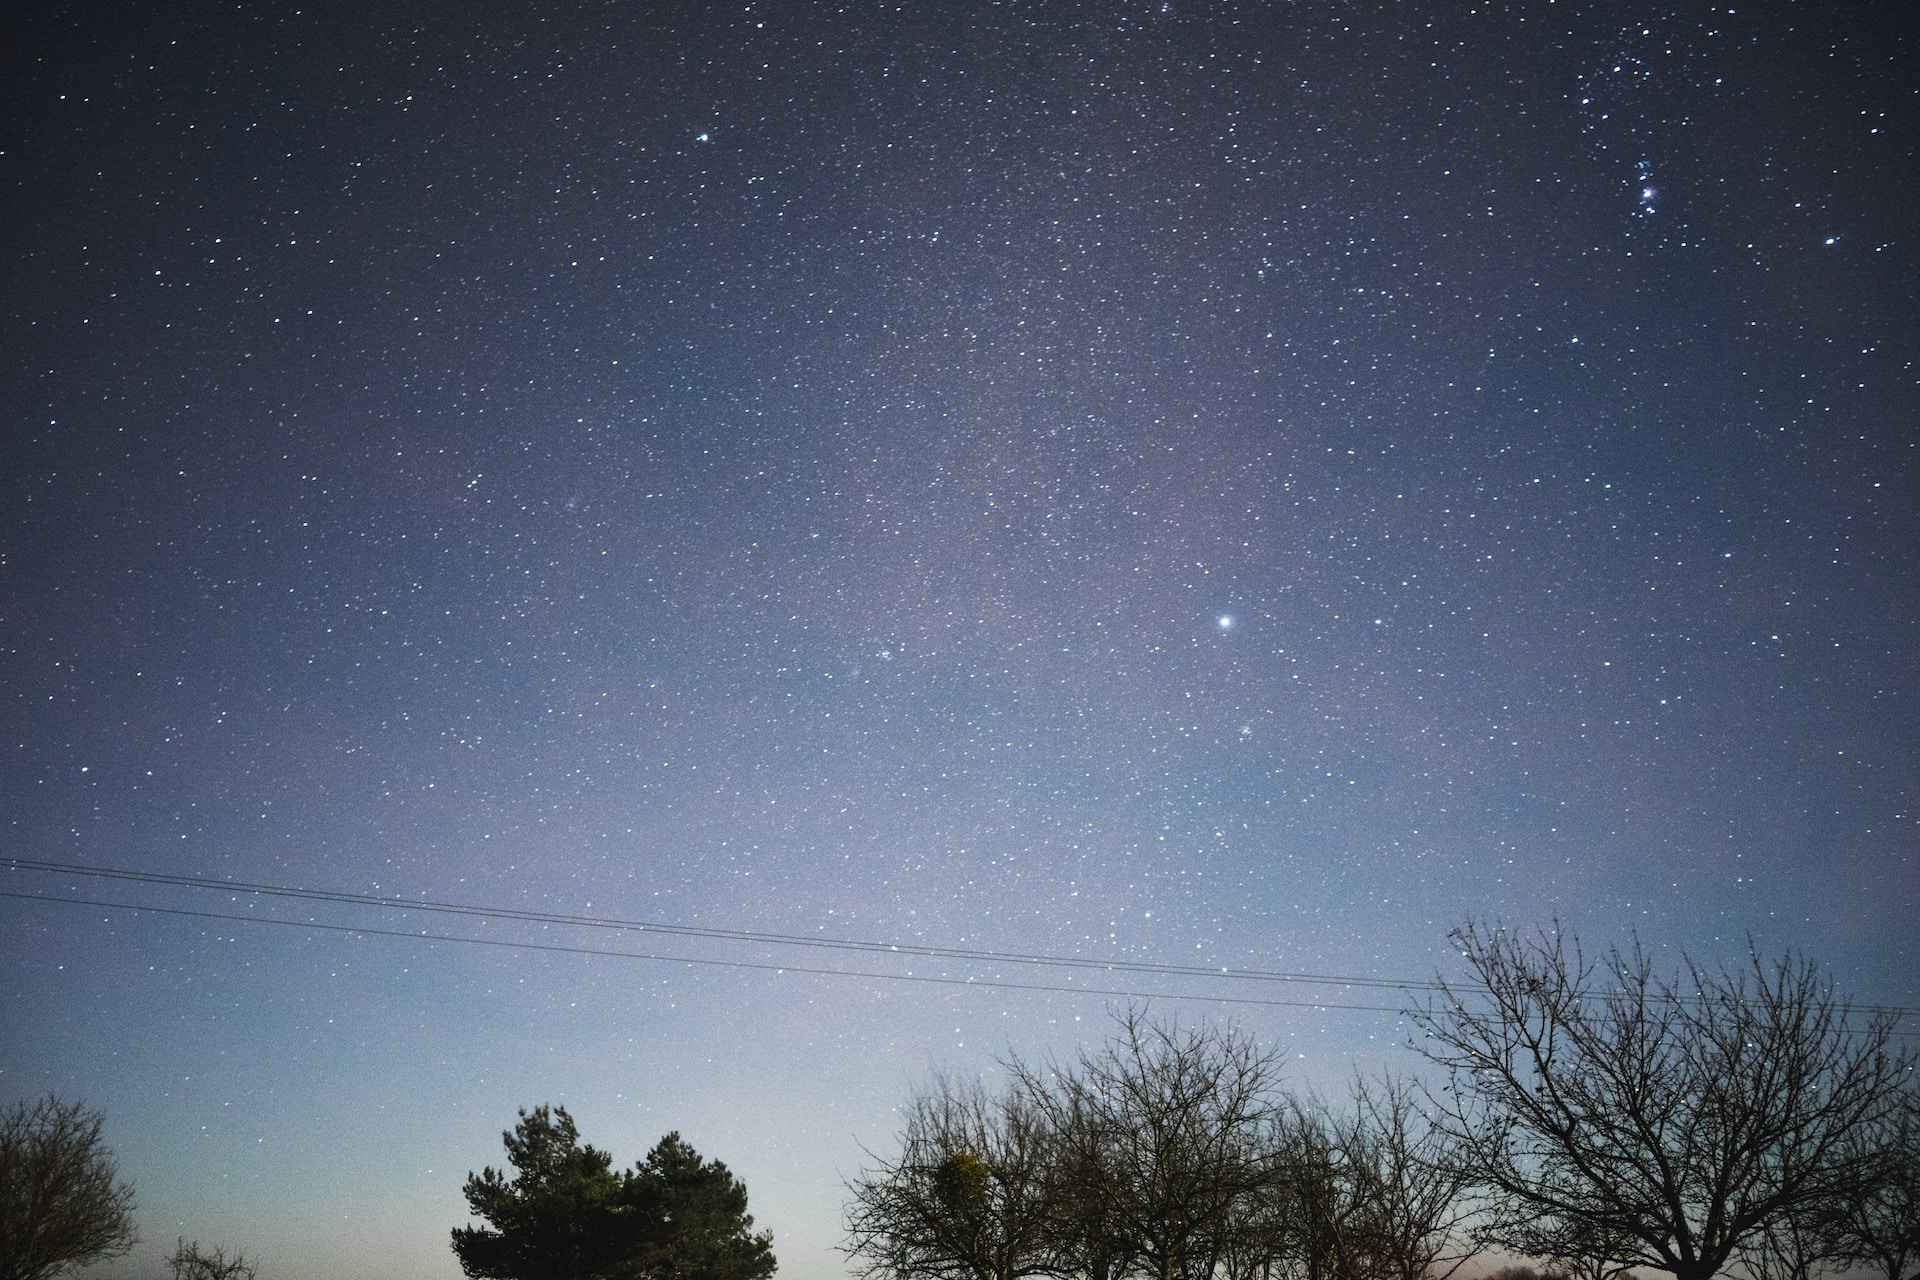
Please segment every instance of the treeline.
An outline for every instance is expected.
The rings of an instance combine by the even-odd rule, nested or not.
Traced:
[[[1066,1060],[1007,1059],[999,1087],[937,1079],[910,1100],[896,1147],[847,1183],[844,1251],[865,1280],[1443,1280],[1492,1249],[1545,1264],[1499,1273],[1499,1280],[1615,1280],[1636,1267],[1699,1280],[1730,1270],[1754,1280],[1812,1280],[1825,1271],[1871,1272],[1878,1280],[1920,1280],[1920,1097],[1914,1056],[1893,1030],[1898,1010],[1852,1007],[1802,958],[1715,971],[1687,961],[1663,975],[1644,951],[1613,949],[1592,961],[1555,929],[1522,935],[1470,926],[1453,934],[1469,975],[1408,1014],[1423,1075],[1358,1078],[1333,1102],[1286,1091],[1278,1051],[1231,1027],[1187,1028],[1129,1010],[1106,1042]],[[744,1183],[671,1132],[629,1170],[582,1140],[565,1107],[536,1106],[503,1135],[508,1167],[470,1174],[463,1190],[475,1224],[454,1227],[450,1243],[464,1273],[475,1280],[769,1280],[777,1268],[769,1232],[755,1230]],[[0,1111],[0,1280],[39,1280],[125,1254],[134,1243],[133,1202],[90,1107],[50,1098]],[[182,1240],[167,1263],[176,1280],[254,1280],[252,1260]]]
[[[1870,1269],[1885,1280],[1904,1280],[1920,1263],[1920,1122],[1912,1055],[1895,1042],[1892,1011],[1854,1010],[1797,957],[1714,972],[1685,960],[1664,976],[1638,947],[1587,960],[1575,941],[1549,929],[1528,936],[1470,926],[1453,935],[1471,975],[1410,1014],[1423,1077],[1355,1078],[1345,1098],[1330,1102],[1285,1091],[1277,1051],[1232,1028],[1185,1028],[1128,1011],[1106,1044],[1065,1061],[1008,1059],[1000,1087],[937,1079],[910,1100],[896,1146],[847,1183],[845,1251],[867,1280],[1442,1280],[1493,1249],[1543,1261],[1548,1280],[1610,1280],[1638,1267],[1701,1280],[1731,1269],[1757,1280],[1806,1280],[1823,1271]]]
[[[1026,1277],[1097,1280],[1335,1280],[1342,1277],[1412,1280],[1447,1277],[1471,1253],[1462,1178],[1445,1136],[1421,1120],[1411,1087],[1403,1080],[1359,1081],[1339,1108],[1282,1093],[1277,1055],[1236,1030],[1188,1029],[1150,1020],[1137,1011],[1122,1016],[1110,1042],[1067,1063],[1010,1062],[1004,1089],[940,1080],[910,1101],[898,1151],[849,1183],[846,1249],[865,1274],[877,1279],[1021,1280]]]

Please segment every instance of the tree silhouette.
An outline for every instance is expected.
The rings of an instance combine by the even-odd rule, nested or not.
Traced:
[[[0,1116],[0,1280],[44,1280],[67,1269],[124,1255],[138,1238],[132,1221],[133,1195],[130,1185],[118,1181],[115,1159],[101,1141],[102,1117],[83,1104],[63,1102],[51,1096],[36,1103],[18,1103]]]
[[[1054,1132],[1063,1163],[1082,1184],[1081,1194],[1062,1202],[1088,1212],[1086,1219],[1061,1225],[1095,1250],[1095,1260],[1111,1272],[1122,1270],[1155,1280],[1202,1280],[1246,1248],[1245,1233],[1271,1171],[1261,1154],[1263,1138],[1277,1114],[1277,1057],[1234,1028],[1191,1030],[1152,1021],[1131,1009],[1117,1019],[1117,1032],[1102,1049],[1044,1068],[1016,1061],[1009,1068]]]
[[[897,1158],[882,1160],[847,1184],[845,1252],[862,1275],[877,1280],[1010,1280],[1061,1273],[1050,1204],[1052,1147],[1045,1118],[1020,1089],[991,1096],[979,1086],[939,1080],[910,1101]]]
[[[451,1244],[465,1274],[483,1280],[766,1280],[776,1268],[769,1234],[752,1232],[746,1190],[719,1161],[706,1161],[676,1133],[667,1134],[634,1170],[614,1172],[609,1154],[580,1142],[576,1124],[565,1108],[543,1105],[521,1113],[518,1125],[502,1135],[513,1176],[490,1166],[468,1177],[464,1192],[471,1212],[489,1226],[454,1228]]]
[[[1843,1262],[1872,1268],[1881,1280],[1920,1279],[1920,1087],[1910,1083],[1904,1088],[1897,1108],[1848,1136],[1866,1154],[1880,1156],[1884,1162],[1878,1175],[1860,1194],[1844,1199],[1823,1223],[1833,1250]]]
[[[647,1222],[646,1243],[620,1275],[653,1280],[764,1280],[777,1270],[769,1232],[753,1233],[753,1218],[747,1211],[747,1190],[721,1162],[705,1160],[675,1132],[667,1134],[649,1153],[644,1163],[624,1178],[623,1201],[629,1213]]]
[[[190,1243],[179,1237],[175,1251],[168,1259],[167,1264],[174,1280],[256,1280],[257,1273],[256,1264],[239,1251],[229,1257],[221,1246],[204,1251],[197,1240]]]
[[[1597,965],[1584,960],[1576,942],[1550,930],[1526,937],[1470,925],[1454,934],[1472,975],[1467,983],[1443,981],[1441,996],[1416,1018],[1415,1047],[1447,1072],[1447,1084],[1427,1094],[1433,1120],[1459,1147],[1485,1192],[1486,1239],[1522,1255],[1577,1258],[1593,1239],[1607,1240],[1613,1263],[1664,1270],[1681,1280],[1708,1280],[1768,1226],[1861,1193],[1879,1174],[1884,1158],[1847,1141],[1848,1135],[1889,1115],[1909,1060],[1889,1050],[1890,1021],[1878,1015],[1858,1030],[1848,1026],[1845,1000],[1831,992],[1810,963],[1790,956],[1769,965],[1754,955],[1745,970],[1713,972],[1683,958],[1679,975],[1659,979],[1644,951],[1611,949]]]
[[[467,1178],[464,1191],[471,1213],[492,1226],[455,1228],[452,1234],[454,1252],[467,1276],[492,1280],[588,1280],[602,1274],[635,1246],[616,1206],[622,1180],[611,1169],[611,1155],[580,1143],[576,1124],[564,1107],[541,1106],[519,1112],[519,1124],[502,1135],[513,1176],[490,1166]]]

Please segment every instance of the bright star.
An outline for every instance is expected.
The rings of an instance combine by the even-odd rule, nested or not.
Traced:
[[[1216,620],[1217,627],[1223,631],[1231,629],[1235,620],[1231,614],[1220,614]]]

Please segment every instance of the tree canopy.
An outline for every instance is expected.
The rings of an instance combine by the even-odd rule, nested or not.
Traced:
[[[19,1103],[0,1115],[0,1280],[45,1280],[68,1269],[126,1254],[137,1238],[132,1219],[133,1190],[118,1178],[116,1162],[101,1140],[102,1117],[90,1108],[50,1096],[35,1103]]]
[[[1058,1274],[1052,1147],[1045,1119],[1018,1088],[992,1095],[976,1083],[962,1084],[942,1079],[909,1101],[898,1157],[883,1160],[848,1183],[846,1251],[864,1275],[931,1280],[1017,1280]]]
[[[580,1142],[576,1124],[565,1108],[545,1105],[519,1112],[519,1124],[502,1135],[511,1173],[490,1166],[467,1178],[464,1191],[472,1215],[490,1225],[454,1228],[451,1244],[465,1274],[478,1280],[765,1280],[777,1269],[769,1232],[753,1233],[746,1189],[721,1162],[706,1160],[676,1133],[668,1133],[634,1169],[614,1171],[610,1154]]]
[[[1682,957],[1676,974],[1662,977],[1641,948],[1609,950],[1597,963],[1584,958],[1576,941],[1553,929],[1524,935],[1470,925],[1453,934],[1470,969],[1470,981],[1444,982],[1436,1002],[1416,1017],[1416,1047],[1447,1074],[1445,1085],[1427,1094],[1434,1122],[1456,1142],[1484,1196],[1485,1239],[1522,1255],[1570,1260],[1598,1252],[1605,1263],[1668,1271],[1679,1280],[1707,1280],[1774,1230],[1817,1216],[1885,1181],[1888,1152],[1852,1139],[1887,1124],[1912,1061],[1890,1045],[1891,1021],[1878,1013],[1857,1027],[1848,1021],[1849,1007],[1808,961],[1789,955],[1771,964],[1753,955],[1741,970],[1710,970]]]
[[[1920,1082],[1909,1081],[1902,1091],[1897,1107],[1881,1115],[1875,1123],[1857,1128],[1848,1138],[1857,1155],[1877,1158],[1883,1161],[1880,1175],[1857,1194],[1840,1199],[1815,1225],[1834,1259],[1860,1267],[1870,1268],[1879,1280],[1920,1280]]]
[[[1548,1262],[1540,1280],[1622,1280],[1637,1266],[1698,1280],[1726,1271],[1754,1280],[1812,1280],[1847,1267],[1871,1267],[1880,1280],[1920,1280],[1920,1102],[1913,1054],[1893,1043],[1892,1010],[1853,1008],[1808,961],[1793,955],[1714,970],[1681,958],[1667,977],[1638,946],[1589,960],[1557,929],[1521,935],[1471,925],[1455,934],[1471,978],[1441,982],[1434,1002],[1414,1015],[1416,1048],[1440,1069],[1422,1076],[1356,1076],[1343,1106],[1279,1090],[1280,1055],[1233,1028],[1184,1029],[1126,1010],[1105,1045],[1041,1063],[1003,1059],[1003,1088],[939,1080],[909,1102],[898,1148],[849,1181],[844,1251],[865,1280],[1447,1280],[1489,1248]]]
[[[898,1157],[882,1158],[849,1184],[844,1251],[868,1280],[1442,1280],[1471,1252],[1456,1204],[1460,1178],[1439,1135],[1421,1122],[1406,1082],[1356,1080],[1351,1113],[1291,1099],[1278,1091],[1278,1057],[1235,1028],[1182,1029],[1127,1010],[1107,1043],[1067,1061],[1009,1062],[1003,1091],[940,1080],[910,1101]]]
[[[204,1250],[197,1240],[191,1242],[179,1237],[176,1250],[166,1261],[173,1280],[257,1280],[257,1265],[243,1253],[237,1252],[229,1256],[221,1245]]]

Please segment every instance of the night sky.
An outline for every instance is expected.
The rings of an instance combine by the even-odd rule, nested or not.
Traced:
[[[1395,981],[1459,972],[1445,933],[1471,915],[1723,960],[1802,947],[1859,999],[1920,1006],[1918,427],[1920,51],[1897,5],[1154,3],[40,5],[8,34],[1,114],[0,454],[0,857],[362,895],[387,906],[0,866],[6,893],[168,908],[198,916],[0,897],[0,1105],[53,1092],[94,1105],[140,1201],[141,1249],[107,1274],[153,1278],[178,1235],[259,1255],[263,1280],[458,1276],[446,1236],[517,1107],[559,1101],[624,1165],[672,1128],[743,1176],[790,1280],[834,1280],[842,1189],[919,1082],[1097,1042],[1130,991],[1189,1024],[1231,1017],[1286,1055],[1291,1085],[1333,1090],[1352,1069],[1414,1068],[1401,990],[1020,963],[1005,954]],[[993,952],[972,956],[813,947],[738,933]],[[707,933],[594,929],[507,912],[621,918]],[[431,900],[494,915],[395,909]]]

